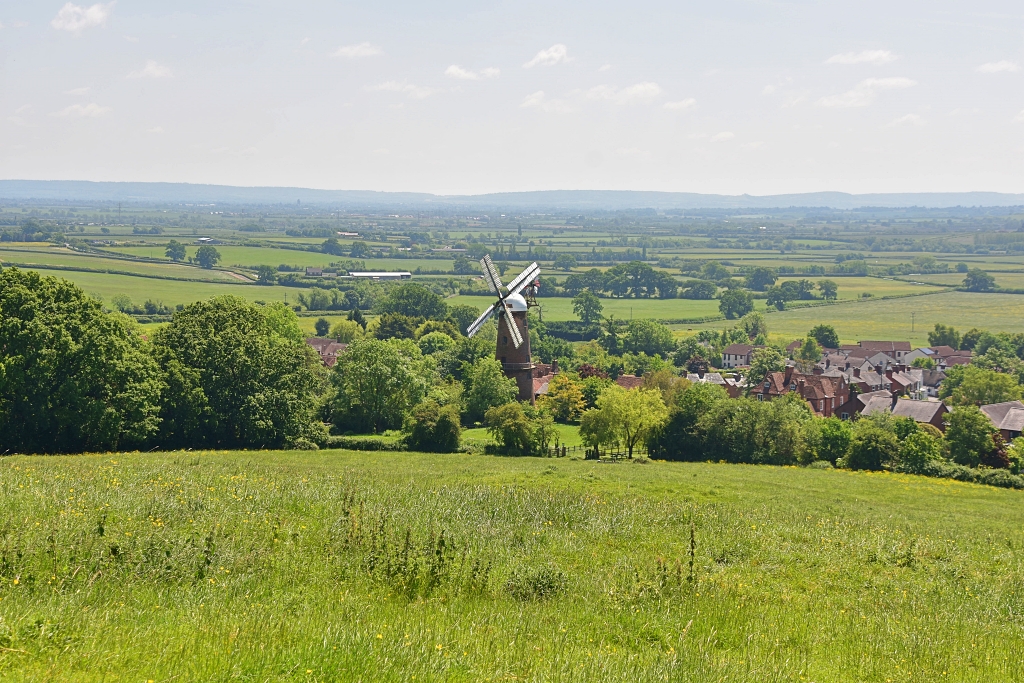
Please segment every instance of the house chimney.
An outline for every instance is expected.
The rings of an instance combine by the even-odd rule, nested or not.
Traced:
[[[885,377],[891,380],[892,379],[893,371],[891,368],[889,368],[885,370]]]
[[[812,374],[816,375],[820,375],[823,374],[824,370],[819,366],[815,366],[812,371]]]
[[[558,366],[557,359],[552,359],[551,368],[551,374],[558,374],[559,370]]]
[[[881,376],[883,373],[883,367],[880,363],[875,366],[875,373]]]

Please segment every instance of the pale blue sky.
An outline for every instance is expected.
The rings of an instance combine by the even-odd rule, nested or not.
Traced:
[[[548,189],[625,189],[762,194],[807,191],[1024,191],[1024,3],[1007,1],[715,2],[288,2],[259,1],[74,3],[10,0],[0,5],[0,178],[169,181],[454,193]]]

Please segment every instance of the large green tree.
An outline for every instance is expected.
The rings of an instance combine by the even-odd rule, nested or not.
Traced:
[[[969,270],[963,282],[963,286],[969,291],[981,292],[982,291],[988,291],[994,289],[996,285],[994,277],[981,269],[974,268]]]
[[[939,398],[946,399],[953,405],[974,405],[978,406],[1020,399],[1021,395],[1021,388],[1013,376],[987,369],[970,365],[960,365],[947,368],[946,377],[939,388]]]
[[[169,241],[165,251],[165,255],[172,260],[178,262],[183,261],[186,257],[186,249],[184,244],[173,239]]]
[[[471,421],[482,420],[490,408],[503,405],[514,401],[518,391],[515,380],[505,377],[500,363],[492,357],[485,357],[476,359],[464,374],[465,381],[467,388],[465,395],[465,399],[468,416]]]
[[[808,334],[816,340],[820,346],[833,349],[837,349],[841,343],[837,332],[832,325],[824,324],[819,324],[811,329]]]
[[[764,266],[759,266],[752,269],[747,275],[745,279],[746,285],[749,289],[760,291],[764,291],[769,287],[775,284],[778,278],[778,274],[776,270],[772,268]]]
[[[584,290],[575,296],[572,301],[574,313],[578,316],[583,323],[589,324],[600,320],[603,310],[603,306],[600,300],[595,294],[588,290]]]
[[[638,353],[645,353],[650,356],[658,355],[665,358],[675,347],[675,342],[671,330],[657,321],[648,319],[631,320],[627,325],[626,332],[622,347],[625,352]]]
[[[628,455],[632,459],[634,448],[643,444],[660,428],[668,416],[668,410],[662,399],[660,391],[653,389],[638,389],[628,390],[613,384],[603,391],[599,397],[595,408],[584,413],[581,419],[580,435],[588,446],[599,446],[609,443],[618,443],[627,449]]]
[[[221,255],[217,249],[210,245],[203,245],[198,248],[196,253],[195,260],[202,268],[211,269],[220,261]]]
[[[316,353],[302,341],[302,332],[293,313],[282,305],[261,306],[230,295],[194,303],[175,314],[172,323],[154,335],[154,352],[166,376],[167,388],[162,398],[160,444],[170,447],[275,448],[286,446],[300,438],[318,438],[323,435],[314,420],[318,397],[324,385],[324,370]]]
[[[973,467],[978,465],[983,457],[996,448],[992,437],[997,431],[987,416],[977,406],[967,405],[956,408],[948,417],[948,425],[945,435],[949,448],[951,458],[957,463]]]
[[[426,369],[417,346],[410,341],[392,340],[385,341],[369,338],[354,340],[339,357],[330,377],[335,391],[331,408],[332,420],[338,432],[374,433],[401,428],[405,417],[410,408],[421,400],[427,388]]]
[[[448,312],[448,308],[443,298],[423,285],[411,283],[406,283],[393,288],[377,306],[379,314],[394,313],[412,317],[417,317],[429,319],[444,319]]]
[[[961,340],[961,335],[951,326],[947,326],[940,323],[936,323],[933,331],[928,333],[927,337],[930,346],[940,346],[945,345],[955,349],[959,348]]]
[[[720,294],[720,301],[719,308],[722,314],[728,319],[735,319],[740,318],[752,311],[754,307],[752,296],[749,292],[738,288],[730,288]]]
[[[66,280],[10,268],[0,272],[0,451],[39,453],[95,451],[141,447],[156,433],[159,422],[160,373],[137,326],[124,315],[104,313],[100,303]]]

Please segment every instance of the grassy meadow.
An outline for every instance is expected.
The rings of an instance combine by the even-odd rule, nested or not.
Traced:
[[[950,324],[962,331],[975,327],[996,332],[1024,332],[1024,295],[966,293],[962,292],[941,292],[924,296],[845,303],[824,307],[797,308],[768,314],[767,320],[771,332],[792,339],[805,336],[810,328],[822,322],[834,325],[843,342],[853,343],[862,339],[890,339],[910,341],[914,345],[927,345],[927,334],[937,323]],[[711,323],[686,326],[681,329],[690,331],[706,328],[720,329],[735,323],[732,321],[719,321]]]
[[[1024,678],[1024,511],[1020,492],[910,476],[716,464],[618,463],[463,455],[377,454],[326,451],[134,454],[5,458],[0,463],[0,679],[6,681],[641,681],[1017,681]]]

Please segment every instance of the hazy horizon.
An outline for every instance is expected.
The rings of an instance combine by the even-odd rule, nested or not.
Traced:
[[[156,182],[414,192],[454,195],[574,189],[767,195],[806,193],[1024,192],[1024,9],[1010,1],[973,3],[969,11],[956,2],[869,2],[839,9],[810,2],[642,3],[630,4],[447,2],[438,5],[252,2],[224,6],[188,1],[173,5],[127,0],[100,4],[14,1],[1,8],[0,175],[5,178]]]

